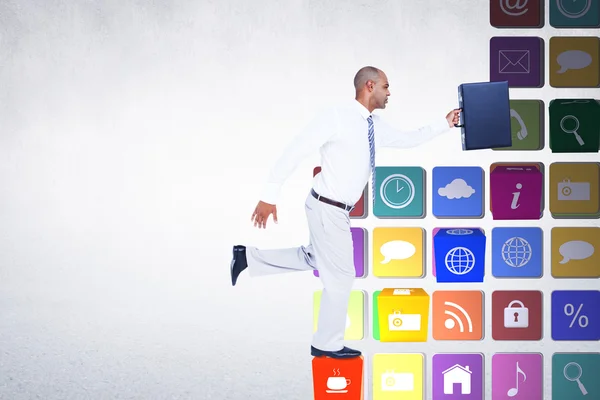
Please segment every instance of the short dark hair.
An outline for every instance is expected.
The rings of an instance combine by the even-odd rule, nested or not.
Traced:
[[[379,77],[381,70],[375,67],[371,66],[365,66],[358,70],[354,78],[354,86],[357,91],[362,89],[368,80],[377,81]]]

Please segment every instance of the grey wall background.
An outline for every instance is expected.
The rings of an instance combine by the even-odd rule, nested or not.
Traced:
[[[232,289],[228,271],[231,245],[240,243],[271,247],[303,245],[309,237],[302,209],[318,154],[308,158],[288,180],[279,207],[280,223],[260,232],[251,226],[250,217],[269,169],[287,142],[320,108],[353,96],[352,78],[357,69],[368,64],[384,69],[391,81],[391,102],[383,113],[394,125],[411,128],[441,117],[456,105],[456,86],[463,82],[488,81],[488,40],[493,35],[539,35],[548,40],[556,29],[497,31],[489,25],[488,2],[478,1],[277,1],[1,1],[0,8],[0,399],[312,399],[309,346],[312,332],[312,292],[322,287],[310,273],[249,280],[246,276]],[[479,344],[489,372],[492,352],[539,351],[544,353],[546,397],[550,398],[549,367],[553,351],[597,351],[597,343],[555,343],[549,337],[549,291],[558,288],[595,289],[598,281],[552,280],[548,267],[540,280],[489,280],[482,285],[489,314],[491,290],[519,286],[545,290],[545,339],[540,342],[491,342],[490,319],[486,320],[486,338]],[[454,131],[413,151],[379,151],[378,165],[421,165],[429,174],[434,165],[481,165],[487,173],[492,161],[568,161],[574,156],[551,154],[548,148],[535,153],[460,152],[459,131]],[[473,351],[473,343],[381,344],[370,339],[351,344],[367,353],[366,383],[370,383],[370,356],[376,352],[425,352],[428,371],[433,353]],[[592,96],[594,89],[553,89],[547,85],[541,89],[511,90],[511,97],[550,100],[555,97]],[[436,287],[430,273],[424,279],[407,281],[363,278],[354,287],[368,292],[392,286],[423,286],[430,294]],[[552,226],[597,225],[597,221],[554,220],[546,213],[542,219],[521,224],[543,226],[547,258]],[[366,227],[402,225],[403,221],[379,220],[371,216],[353,225]],[[441,223],[430,216],[415,222],[426,228],[429,247],[431,230]],[[480,224],[486,230],[496,226],[488,212]],[[596,160],[598,155],[577,155],[577,159]],[[569,29],[563,35],[590,34]],[[431,215],[431,193],[428,189],[427,210]],[[490,397],[490,377],[485,386]]]

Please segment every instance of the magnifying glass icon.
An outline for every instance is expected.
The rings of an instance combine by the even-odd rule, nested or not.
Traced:
[[[582,370],[581,366],[577,363],[573,362],[569,362],[571,363],[566,364],[564,368],[563,373],[566,379],[573,382],[577,382],[579,388],[583,395],[587,395],[588,393],[586,389],[583,385],[579,379],[581,378],[582,374]],[[567,369],[570,367],[574,367],[577,369],[577,373],[574,376],[567,373]]]
[[[579,120],[575,117],[572,115],[566,115],[561,119],[560,124],[561,129],[566,133],[573,134],[580,145],[581,147],[585,144],[581,137],[577,132],[577,131],[579,127]],[[573,129],[566,129],[564,125],[565,120],[574,120],[575,122],[575,128]]]

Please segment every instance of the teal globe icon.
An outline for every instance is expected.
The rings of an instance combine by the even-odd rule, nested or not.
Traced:
[[[520,268],[526,265],[530,260],[532,256],[532,250],[528,241],[520,237],[514,237],[509,239],[503,244],[501,252],[503,261],[509,266],[515,268]]]
[[[446,254],[445,261],[445,265],[448,270],[454,274],[459,275],[464,275],[471,271],[475,264],[475,257],[473,253],[470,249],[463,247],[454,247]]]

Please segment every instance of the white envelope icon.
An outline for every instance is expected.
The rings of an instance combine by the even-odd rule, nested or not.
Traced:
[[[499,73],[512,74],[526,74],[530,73],[530,50],[499,50]]]

